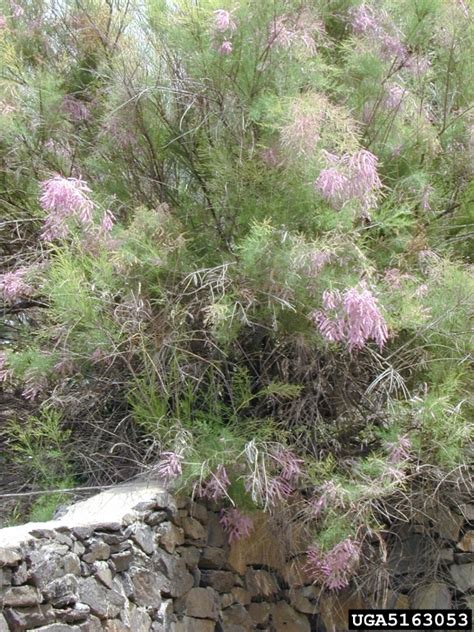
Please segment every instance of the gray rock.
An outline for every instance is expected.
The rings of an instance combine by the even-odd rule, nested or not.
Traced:
[[[274,632],[286,632],[290,630],[293,632],[310,632],[310,624],[308,619],[305,615],[298,613],[287,603],[283,601],[280,601],[272,606],[272,620]]]
[[[250,568],[246,570],[245,579],[246,589],[249,591],[252,597],[268,597],[273,595],[278,592],[279,587],[275,578],[271,574],[264,570],[257,570]]]
[[[10,628],[13,632],[18,632],[32,628],[37,628],[48,624],[54,622],[55,618],[55,612],[49,604],[44,605],[37,605],[33,607],[23,608],[19,610],[9,608],[5,608],[4,615]]]
[[[190,516],[196,519],[205,526],[208,521],[208,512],[205,506],[199,503],[190,501],[188,504],[187,508],[189,512]]]
[[[224,630],[229,630],[236,629],[232,626],[239,626],[241,630],[245,631],[254,629],[253,621],[248,611],[240,604],[235,604],[222,611],[221,618]]]
[[[474,562],[469,563],[461,565],[452,565],[450,568],[450,572],[454,582],[456,586],[459,591],[465,593],[470,591],[474,589]]]
[[[177,510],[176,500],[167,492],[161,492],[155,496],[155,505],[156,509],[164,509],[176,514]]]
[[[242,605],[248,605],[251,601],[251,597],[250,593],[246,590],[240,587],[234,587],[231,592],[235,602],[236,602]]]
[[[221,609],[225,609],[229,607],[235,603],[235,601],[234,597],[232,593],[225,593],[220,595],[220,607]]]
[[[157,538],[160,545],[169,553],[174,553],[176,547],[184,543],[184,534],[183,529],[178,527],[169,521],[161,523],[157,530]]]
[[[54,580],[46,586],[44,593],[48,602],[58,608],[63,608],[72,605],[78,601],[78,589],[79,585],[78,580],[74,575],[68,574],[61,578]]]
[[[21,561],[22,557],[21,553],[17,550],[8,548],[8,549],[0,547],[0,567],[7,566],[11,566],[15,565]]]
[[[260,603],[251,603],[249,607],[249,614],[254,624],[259,625],[267,625],[269,621],[271,609],[271,603],[262,602]]]
[[[189,569],[194,569],[198,564],[201,555],[201,551],[197,547],[191,546],[184,546],[177,549],[181,557],[184,561],[186,565]]]
[[[113,619],[105,622],[103,629],[107,632],[130,632],[130,628],[121,621],[117,619]]]
[[[110,556],[110,546],[104,542],[98,539],[91,539],[87,544],[87,553],[83,555],[83,561],[87,563],[92,563],[99,560],[107,560]]]
[[[93,573],[107,588],[112,589],[113,587],[113,580],[112,573],[106,561],[98,561],[93,563]]]
[[[131,532],[130,537],[147,555],[151,555],[155,549],[154,538],[154,534],[152,530],[149,526],[139,523],[135,523],[131,528]]]
[[[124,597],[115,591],[107,589],[98,583],[94,578],[90,577],[81,581],[79,587],[79,592],[80,600],[89,606],[92,613],[102,619],[116,617],[119,613],[125,602]]]
[[[34,606],[41,603],[43,600],[42,596],[38,589],[32,586],[21,586],[17,587],[13,587],[7,590],[3,596],[3,606],[22,607]]]
[[[91,616],[88,620],[79,626],[81,632],[103,632],[103,628],[101,623],[99,619],[95,616]]]
[[[474,504],[464,504],[460,506],[460,509],[462,513],[466,520],[470,522],[474,522]]]
[[[301,589],[297,589],[297,590],[290,594],[291,599],[290,599],[292,607],[299,612],[306,614],[313,614],[317,613],[318,609],[316,605],[309,600],[303,593]]]
[[[226,555],[223,549],[219,547],[210,547],[210,546],[203,549],[199,563],[199,567],[203,569],[222,569],[227,566],[227,560]]]
[[[115,568],[117,572],[122,572],[128,569],[132,560],[133,556],[131,551],[127,550],[122,552],[111,555],[111,560],[113,561]]]
[[[96,531],[96,536],[107,544],[110,545],[116,545],[122,543],[127,537],[124,532],[106,533],[97,533]]]
[[[42,589],[53,580],[64,576],[64,565],[63,563],[64,557],[70,552],[67,546],[51,542],[34,551],[29,551],[27,558],[30,562],[30,576],[36,586]]]
[[[80,602],[76,602],[72,608],[64,609],[57,611],[56,615],[59,621],[65,623],[77,623],[85,621],[88,617],[90,613],[90,607],[86,604]]]
[[[210,586],[220,593],[230,593],[235,584],[235,578],[233,573],[229,571],[217,570],[203,570],[201,574],[201,584],[204,586]]]
[[[176,612],[184,612],[186,616],[202,619],[211,619],[217,621],[218,617],[218,594],[211,588],[201,588],[197,587],[190,590],[186,595],[176,602],[175,606]]]
[[[85,547],[83,543],[80,541],[74,541],[72,547],[72,553],[78,556],[82,556],[82,555],[85,551]]]
[[[463,537],[457,545],[457,548],[464,552],[469,552],[474,553],[474,530],[470,530],[465,533]]]
[[[29,578],[29,574],[27,566],[25,561],[22,561],[12,575],[12,584],[16,586],[26,583],[27,579]]]
[[[414,609],[450,609],[452,604],[450,591],[447,585],[439,582],[431,582],[433,583],[423,585],[416,589],[411,601],[411,607]]]
[[[9,632],[9,628],[7,623],[3,615],[3,614],[0,613],[0,632]]]
[[[460,564],[460,565],[469,563],[470,562],[474,562],[474,552],[468,552],[464,553],[455,553],[454,556],[456,564]]]
[[[184,616],[182,621],[176,622],[171,625],[171,632],[214,632],[216,624],[213,620],[195,619]]]
[[[153,512],[145,518],[145,523],[153,527],[167,520],[168,516],[167,512],[163,511],[157,511]]]
[[[80,632],[80,627],[73,625],[68,625],[61,623],[53,623],[53,624],[45,626],[38,628],[36,628],[35,632]]]
[[[453,563],[454,561],[454,552],[452,548],[444,548],[439,551],[439,560],[444,563],[446,564]]]
[[[194,541],[205,544],[207,539],[207,531],[203,525],[199,521],[194,518],[187,516],[182,519],[182,524],[184,531],[186,537]]]
[[[162,550],[158,550],[152,557],[152,564],[155,569],[166,577],[167,581],[163,589],[167,596],[176,597],[180,597],[193,587],[194,583],[193,577],[189,572],[183,560],[169,554]]]
[[[75,537],[80,540],[85,540],[91,537],[95,529],[91,526],[87,526],[85,527],[76,527],[72,528],[72,532]]]
[[[227,538],[221,524],[220,523],[218,514],[213,513],[209,513],[208,517],[207,534],[207,545],[215,547],[224,547],[227,543]]]
[[[161,594],[161,590],[168,588],[169,584],[168,579],[164,575],[144,569],[134,569],[131,573],[130,577],[133,588],[133,593],[134,599],[137,605],[147,607],[153,607],[158,608],[162,602]]]
[[[443,511],[437,512],[436,517],[435,529],[441,537],[453,541],[458,541],[460,533],[465,518],[460,514],[454,512],[443,506]]]
[[[134,607],[131,612],[130,617],[130,621],[129,626],[131,631],[136,632],[149,632],[151,627],[152,621],[148,614],[143,610],[139,608]]]
[[[80,574],[80,560],[77,554],[73,553],[69,553],[64,556],[63,561],[63,566],[65,574],[71,574],[79,576]]]

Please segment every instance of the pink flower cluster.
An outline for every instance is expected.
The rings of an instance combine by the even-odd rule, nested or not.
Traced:
[[[340,590],[348,586],[352,575],[354,572],[360,556],[360,544],[355,541],[351,538],[347,538],[337,544],[329,551],[324,553],[317,547],[310,548],[307,552],[307,568],[309,572],[313,577],[315,581],[319,581],[326,587],[331,590]]]
[[[20,297],[30,296],[34,290],[25,280],[25,276],[29,271],[29,269],[25,267],[21,267],[13,271],[0,275],[0,291],[6,304],[14,304]]]
[[[217,467],[215,472],[211,474],[210,478],[199,486],[197,492],[198,496],[214,501],[214,502],[220,500],[226,496],[227,488],[229,487],[230,483],[225,467],[221,464],[217,466]]]
[[[350,350],[363,348],[369,339],[374,340],[382,350],[388,338],[387,326],[379,308],[375,296],[364,286],[348,288],[341,293],[337,290],[326,290],[323,294],[323,309],[313,312],[312,319],[324,337],[331,342],[339,342],[346,341]]]
[[[214,10],[214,30],[217,35],[223,38],[217,49],[220,54],[225,55],[229,55],[233,52],[233,47],[231,39],[232,35],[237,29],[237,25],[230,12],[223,9]]]
[[[58,175],[40,183],[41,190],[40,203],[42,207],[48,214],[45,222],[45,226],[41,236],[45,240],[49,241],[65,237],[68,231],[67,220],[73,217],[85,226],[91,223],[94,204],[88,195],[91,191],[83,180],[76,178],[66,178]]]
[[[341,158],[326,152],[326,157],[331,166],[321,171],[315,183],[315,187],[322,197],[326,200],[336,209],[341,209],[348,201],[357,200],[365,214],[369,209],[376,205],[382,185],[377,170],[378,158],[368,150],[360,150],[352,154],[344,154]]]
[[[281,15],[277,17],[270,23],[269,27],[268,46],[273,47],[290,48],[292,45],[301,44],[307,51],[311,55],[316,54],[317,50],[314,33],[324,33],[325,29],[323,23],[313,17],[309,10],[301,10],[297,14],[289,15]]]
[[[349,17],[351,26],[354,33],[361,35],[372,37],[378,44],[381,55],[386,59],[397,58],[403,60],[407,57],[407,51],[405,45],[401,42],[400,37],[396,32],[394,25],[388,23],[388,16],[383,12],[376,13],[373,8],[364,3],[349,10]]]
[[[248,537],[253,528],[253,522],[251,518],[243,514],[236,508],[230,508],[221,511],[220,523],[227,535],[230,544],[237,540]]]
[[[391,110],[397,110],[401,108],[403,100],[406,94],[406,90],[397,84],[390,84],[387,88],[384,96],[382,100],[382,104],[386,109]]]
[[[159,477],[161,477],[166,483],[181,476],[182,472],[182,461],[184,457],[172,451],[167,451],[160,454],[160,461],[156,471]]]
[[[302,466],[305,462],[296,456],[293,452],[281,446],[275,449],[272,456],[278,464],[281,469],[280,476],[284,481],[295,484],[302,474]]]

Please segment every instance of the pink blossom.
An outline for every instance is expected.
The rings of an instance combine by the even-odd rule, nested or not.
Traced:
[[[309,258],[309,269],[312,274],[317,274],[333,259],[334,255],[331,251],[317,250],[310,253]]]
[[[63,98],[62,105],[62,109],[67,116],[74,122],[82,122],[88,120],[90,116],[90,112],[89,108],[87,104],[81,100],[71,95],[67,95]]]
[[[24,13],[24,9],[17,3],[11,0],[10,5],[13,16],[16,18],[21,17]]]
[[[113,227],[115,222],[115,218],[111,211],[110,210],[106,210],[103,217],[101,224],[101,227],[102,231],[107,233],[111,231]]]
[[[243,515],[237,508],[230,508],[221,511],[220,523],[226,533],[230,544],[234,541],[248,537],[253,528],[253,520],[248,516]]]
[[[393,36],[386,33],[379,38],[380,46],[382,57],[388,60],[390,60],[395,57],[401,60],[405,59],[407,55],[407,51],[405,46],[397,35]]]
[[[273,456],[281,469],[280,477],[286,481],[294,483],[298,480],[302,473],[302,466],[305,462],[296,456],[293,452],[283,447],[280,447],[273,451]]]
[[[382,100],[382,104],[385,108],[390,109],[399,109],[406,93],[406,90],[400,86],[396,84],[392,84],[388,86],[388,87],[384,96]]]
[[[336,156],[328,154],[330,164],[335,165],[321,171],[315,183],[316,190],[336,209],[341,209],[348,201],[357,200],[365,212],[376,203],[379,190],[382,186],[377,170],[378,158],[369,151],[363,149],[351,154],[344,154],[339,160]]]
[[[235,32],[237,28],[236,22],[234,21],[230,12],[226,10],[221,9],[214,11],[214,26],[216,30],[221,33],[228,31]]]
[[[1,15],[0,16],[0,29],[6,28],[7,22],[5,16]]]
[[[343,318],[331,318],[321,311],[319,310],[312,313],[311,317],[314,323],[319,329],[324,338],[330,342],[342,342],[345,338],[345,322]]]
[[[410,452],[412,445],[409,437],[405,435],[398,438],[396,442],[386,444],[389,451],[388,461],[392,464],[397,464],[410,458]]]
[[[378,32],[381,27],[372,8],[363,3],[357,7],[352,7],[349,11],[350,22],[352,29],[356,34],[360,35],[373,34]]]
[[[314,36],[315,33],[324,34],[325,30],[323,23],[314,17],[309,9],[303,9],[294,14],[281,15],[272,20],[268,28],[268,46],[275,47],[288,48],[293,45],[301,43],[310,55],[316,54],[317,50],[316,44]]]
[[[182,467],[181,462],[183,457],[175,452],[169,451],[161,453],[160,458],[160,462],[157,468],[157,474],[167,482],[182,475]]]
[[[22,297],[29,296],[33,293],[33,288],[26,282],[24,277],[29,271],[29,269],[25,267],[21,267],[13,271],[0,275],[0,290],[3,296],[4,301],[9,304],[13,304],[17,300]]]
[[[204,482],[198,489],[198,495],[204,498],[214,501],[220,500],[226,496],[226,491],[230,484],[230,482],[225,467],[221,464],[217,466],[216,471],[212,473],[210,479]]]
[[[331,167],[327,169],[323,169],[320,173],[315,183],[315,188],[321,195],[325,199],[333,206],[338,209],[342,207],[350,198],[350,182],[349,178],[336,168]]]
[[[49,241],[66,236],[68,231],[67,218],[74,217],[83,224],[87,224],[91,222],[94,204],[88,195],[91,191],[85,182],[77,178],[66,178],[58,175],[40,183],[41,190],[40,203],[43,209],[48,212],[42,238]]]
[[[218,52],[223,55],[228,55],[232,53],[233,49],[232,44],[230,41],[226,40],[221,43],[218,49]]]
[[[350,350],[362,348],[369,339],[376,341],[381,350],[388,338],[387,325],[381,313],[375,298],[365,286],[358,288],[347,288],[342,295],[337,291],[326,290],[323,295],[323,310],[318,310],[312,313],[311,318],[322,334],[328,341],[335,342],[346,341]]]
[[[269,479],[266,488],[265,499],[268,506],[276,506],[281,502],[287,500],[290,495],[294,493],[294,488],[289,481],[284,479],[283,476],[277,476]]]
[[[363,288],[359,290],[355,288],[350,288],[344,292],[343,305],[346,317],[347,329],[347,337],[349,349],[361,349],[369,339],[375,340],[381,350],[388,338],[387,326],[378,306],[375,298],[367,288]]]
[[[324,553],[317,547],[311,547],[307,552],[307,568],[315,580],[320,582],[326,587],[331,590],[340,590],[348,586],[351,577],[355,570],[360,554],[360,545],[351,538],[347,538],[336,545],[329,551]]]

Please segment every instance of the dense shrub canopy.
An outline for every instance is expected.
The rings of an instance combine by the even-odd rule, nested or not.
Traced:
[[[3,1],[0,18],[0,213],[1,276],[0,365],[4,411],[0,423],[0,470],[9,492],[105,485],[147,470],[226,506],[222,520],[231,540],[250,534],[255,507],[296,519],[315,540],[307,558],[316,578],[332,589],[345,587],[373,536],[392,520],[410,514],[421,495],[462,491],[472,432],[469,392],[470,312],[474,290],[470,266],[473,203],[472,18],[464,0],[389,0],[361,3],[356,0],[134,0]],[[49,495],[32,505],[39,516],[52,504]]]

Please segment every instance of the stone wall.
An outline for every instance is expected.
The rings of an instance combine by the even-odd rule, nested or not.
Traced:
[[[411,566],[420,562],[420,533],[407,532],[406,537],[398,537],[387,562],[394,577],[399,577],[398,591],[384,591],[383,603],[376,603],[367,595],[348,590],[338,596],[322,594],[306,575],[302,558],[286,559],[277,533],[272,533],[263,516],[258,519],[254,536],[229,548],[216,511],[187,499],[177,500],[165,491],[151,489],[148,495],[142,493],[138,504],[129,506],[121,501],[108,512],[105,498],[96,503],[101,509],[97,515],[87,517],[87,504],[81,511],[70,512],[66,519],[25,528],[0,531],[0,596],[3,609],[0,615],[0,632],[34,630],[38,632],[97,632],[104,630],[111,632],[244,632],[250,630],[300,632],[346,630],[348,608],[382,606],[391,607],[451,607],[470,604],[468,594],[474,590],[474,575],[472,515],[460,516],[450,535],[452,545],[443,549],[441,565],[446,579],[441,581],[436,576],[414,588],[403,586],[404,579],[416,577],[419,570]]]

